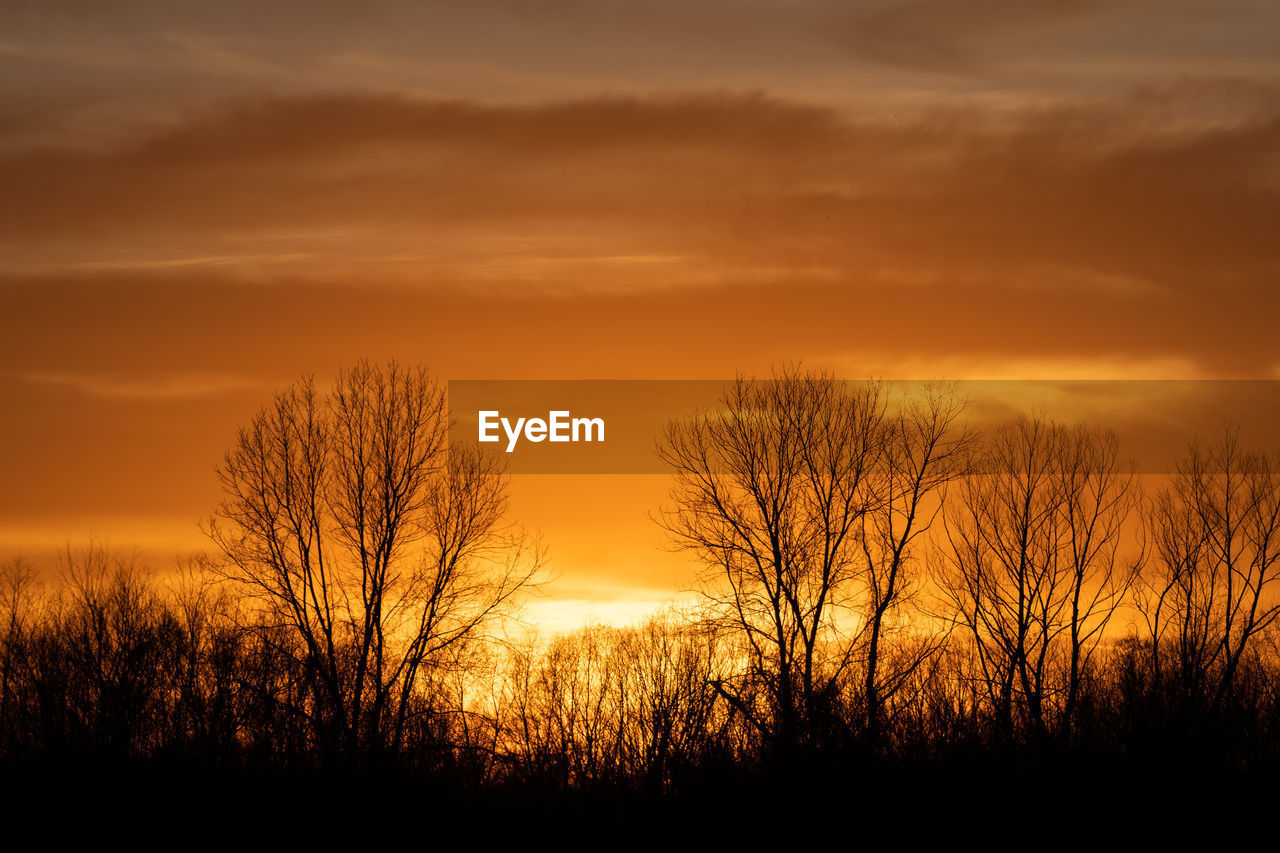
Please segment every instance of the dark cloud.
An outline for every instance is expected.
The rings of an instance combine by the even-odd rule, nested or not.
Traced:
[[[964,286],[988,291],[1066,292],[1100,304],[1133,298],[1270,303],[1280,205],[1274,152],[1280,149],[1280,99],[1253,94],[1262,107],[1233,122],[1171,122],[1178,93],[1147,94],[1125,100],[992,116],[952,112],[895,124],[851,119],[831,109],[754,95],[595,99],[535,106],[504,106],[363,95],[242,99],[122,146],[103,150],[37,148],[0,155],[0,239],[8,248],[10,275],[110,269],[144,271],[193,265],[261,276],[353,277],[384,283],[526,285],[566,292],[726,285],[744,280],[858,282],[937,295]]]
[[[840,17],[830,36],[861,57],[895,66],[934,72],[969,73],[990,70],[996,60],[992,53],[1013,48],[1029,48],[1076,30],[1108,9],[1127,4],[1120,0],[909,0],[905,2],[871,3]]]
[[[1079,96],[1084,81],[1108,78],[1129,85],[1146,74],[1169,77],[1209,61],[1223,70],[1233,63],[1252,64],[1253,74],[1269,74],[1268,38],[1274,42],[1278,18],[1263,0],[940,0],[874,0],[851,9],[834,9],[825,33],[830,40],[861,59],[896,68],[942,75],[985,77],[1007,91],[1028,90],[1052,78],[1052,96]]]

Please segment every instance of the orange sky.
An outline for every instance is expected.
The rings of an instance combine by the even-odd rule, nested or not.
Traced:
[[[195,524],[217,497],[213,469],[240,424],[278,388],[305,371],[325,377],[361,356],[425,363],[441,378],[717,378],[797,359],[847,375],[1151,378],[1280,377],[1280,53],[1280,9],[1264,0],[1179,0],[815,2],[655,2],[289,3],[55,2],[0,5],[0,199],[0,556],[98,535],[156,556],[201,545]],[[514,515],[543,532],[560,576],[537,611],[550,624],[569,624],[591,610],[621,620],[674,594],[692,579],[646,516],[663,497],[656,477],[519,477],[513,487]]]

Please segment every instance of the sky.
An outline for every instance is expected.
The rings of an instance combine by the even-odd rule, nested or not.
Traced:
[[[847,377],[1280,379],[1280,6],[1265,0],[900,0],[896,2],[598,2],[571,0],[436,2],[0,2],[0,553],[47,557],[61,544],[97,537],[148,553],[158,564],[205,544],[197,525],[218,499],[214,469],[242,424],[279,389],[306,372],[323,379],[362,357],[422,364],[443,379],[717,379],[797,360]],[[512,516],[543,532],[557,577],[530,611],[551,626],[630,619],[689,588],[693,570],[650,519],[666,493],[660,476],[518,476],[512,482]]]

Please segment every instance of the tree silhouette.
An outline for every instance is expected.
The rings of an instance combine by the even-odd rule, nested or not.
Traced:
[[[1261,635],[1280,615],[1280,485],[1280,468],[1275,458],[1241,448],[1238,427],[1226,425],[1212,445],[1195,439],[1178,465],[1170,486],[1159,493],[1145,519],[1155,549],[1155,570],[1145,580],[1139,603],[1152,636],[1153,668],[1159,682],[1166,654],[1171,657],[1183,698],[1216,709],[1231,695],[1242,661]]]
[[[1121,470],[1116,437],[1110,432],[1023,416],[992,431],[977,453],[947,516],[947,543],[939,549],[935,575],[953,618],[962,625],[973,644],[985,697],[1003,734],[1013,735],[1018,711],[1035,738],[1047,734],[1056,698],[1063,702],[1059,719],[1063,732],[1069,732],[1079,696],[1081,678],[1107,626],[1140,567],[1141,556],[1126,559],[1120,552],[1122,530],[1138,499],[1134,475]]]
[[[1104,769],[1153,787],[1165,779],[1259,780],[1280,765],[1280,479],[1275,458],[1243,450],[1234,427],[1191,447],[1166,488],[1147,505],[1111,431],[1024,416],[980,434],[970,430],[954,387],[927,384],[898,399],[889,383],[842,383],[825,374],[785,368],[763,382],[734,381],[717,408],[669,425],[659,445],[675,476],[661,522],[702,564],[704,601],[630,627],[595,625],[552,637],[496,635],[542,560],[537,544],[505,521],[505,479],[493,458],[445,446],[446,400],[424,371],[358,364],[323,394],[307,379],[292,385],[241,430],[220,471],[224,495],[207,529],[219,550],[170,574],[97,544],[63,552],[59,577],[43,578],[22,558],[0,563],[0,769],[21,798],[34,776],[112,780],[94,794],[121,792],[111,806],[156,799],[126,782],[158,771],[165,792],[226,774],[279,798],[265,821],[321,792],[350,809],[344,786],[363,791],[370,809],[424,803],[543,806],[549,791],[596,805],[644,794],[686,804],[715,791],[701,818],[759,801],[784,818],[816,803],[855,803],[890,822],[909,799],[890,792],[893,778],[924,770],[957,783],[956,819],[990,801],[991,782],[1025,778],[1028,801],[1076,793]]]
[[[919,615],[900,612],[922,583],[915,566],[915,548],[943,508],[943,495],[949,483],[965,475],[972,434],[963,421],[964,403],[953,386],[929,383],[898,402],[885,420],[883,450],[872,469],[876,499],[862,518],[859,539],[865,562],[863,568],[863,654],[864,658],[863,699],[867,734],[874,743],[879,737],[884,706],[921,665],[936,652],[941,640],[922,636]],[[914,630],[920,641],[902,646],[911,650],[886,662],[884,651],[886,635],[893,629]]]
[[[222,557],[217,567],[258,603],[262,619],[285,627],[298,642],[309,695],[299,712],[309,720],[322,751],[332,758],[355,759],[395,753],[403,741],[429,670],[457,665],[489,623],[511,610],[517,594],[536,577],[542,554],[528,536],[504,523],[506,481],[494,457],[471,451],[446,452],[447,410],[444,391],[423,371],[361,363],[339,375],[329,393],[322,397],[308,378],[282,392],[241,431],[219,471],[224,497],[207,529]]]
[[[825,374],[786,369],[759,383],[741,377],[727,386],[720,408],[668,424],[657,452],[675,473],[671,505],[663,511],[662,522],[679,546],[694,553],[707,570],[705,592],[712,618],[739,639],[748,677],[743,683],[717,685],[724,697],[783,749],[802,742],[824,725],[825,708],[850,660],[847,642],[839,641],[851,629],[839,619],[849,614],[864,556],[859,539],[865,514],[883,498],[874,491],[873,471],[884,450],[885,397],[880,383],[845,384]]]

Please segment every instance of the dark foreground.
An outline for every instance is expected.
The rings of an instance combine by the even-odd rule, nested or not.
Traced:
[[[837,761],[711,774],[687,780],[680,791],[662,793],[613,790],[560,791],[538,786],[463,787],[404,772],[269,771],[133,760],[68,759],[9,760],[0,765],[6,845],[115,841],[180,848],[314,843],[362,848],[395,841],[416,848],[477,848],[543,842],[570,848],[664,845],[716,849],[740,845],[750,849],[962,848],[1146,849],[1155,844],[1209,842],[1215,850],[1234,839],[1273,838],[1280,790],[1275,769],[1237,769],[1212,761],[1138,760],[1076,756],[936,759],[922,762]]]

